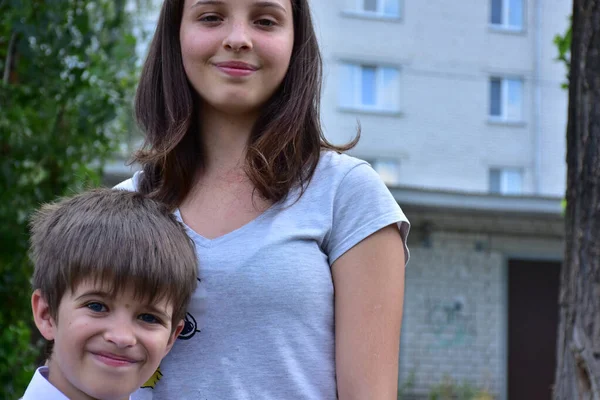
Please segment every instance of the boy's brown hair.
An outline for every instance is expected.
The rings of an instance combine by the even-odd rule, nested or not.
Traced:
[[[177,221],[166,206],[139,193],[112,189],[96,189],[41,207],[30,220],[31,240],[30,255],[34,264],[33,290],[39,289],[47,302],[52,316],[56,319],[61,299],[67,290],[75,291],[79,283],[89,279],[106,286],[110,293],[115,295],[131,288],[135,297],[150,303],[163,299],[170,301],[173,306],[173,330],[184,316],[191,296],[196,287],[198,263],[193,243],[186,234],[182,224]]]

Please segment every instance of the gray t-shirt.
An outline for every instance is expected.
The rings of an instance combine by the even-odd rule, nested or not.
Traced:
[[[328,400],[337,398],[336,387],[334,341],[334,294],[330,264],[366,237],[388,225],[397,223],[405,244],[409,229],[408,220],[376,172],[365,162],[352,157],[324,151],[312,180],[299,200],[291,193],[288,200],[273,206],[254,220],[234,231],[212,240],[207,239],[188,228],[188,233],[195,243],[200,265],[200,283],[189,308],[184,331],[160,367],[160,379],[135,393],[132,399],[194,399],[211,400],[234,399],[263,399]],[[135,190],[139,174],[122,183],[117,188]],[[405,245],[405,253],[408,261],[408,250]]]

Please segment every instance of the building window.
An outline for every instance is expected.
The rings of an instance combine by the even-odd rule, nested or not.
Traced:
[[[400,178],[400,164],[398,160],[392,159],[379,158],[373,161],[372,164],[373,169],[378,173],[383,181],[388,185],[395,185],[399,184]]]
[[[360,14],[368,16],[395,18],[400,18],[400,0],[346,0],[347,2],[348,8],[351,13]]]
[[[523,173],[521,169],[515,168],[491,168],[489,174],[489,187],[490,193],[506,195],[520,195],[523,191],[522,187],[523,185]]]
[[[523,92],[524,84],[522,79],[493,77],[490,80],[490,102],[489,117],[493,120],[509,122],[523,122]]]
[[[523,25],[524,13],[523,0],[491,0],[491,5],[490,22],[492,26],[504,29],[513,30],[523,30]]]
[[[354,64],[346,63],[341,65],[340,82],[340,106],[344,108],[378,111],[399,111],[399,69],[396,68],[365,64]]]

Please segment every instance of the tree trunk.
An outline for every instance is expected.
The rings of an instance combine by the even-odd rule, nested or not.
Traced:
[[[565,256],[561,274],[560,304],[560,318],[557,348],[557,363],[554,400],[600,400],[600,0],[574,0],[572,28],[571,62],[569,85],[569,104],[567,134],[567,205],[565,218],[566,234]]]

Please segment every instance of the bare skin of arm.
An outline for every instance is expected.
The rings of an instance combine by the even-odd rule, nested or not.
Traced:
[[[333,263],[332,269],[335,292],[335,323],[337,386],[340,400],[366,399],[380,400],[397,399],[399,345],[404,293],[405,260],[402,240],[396,225],[390,225],[368,237],[348,251]]]

